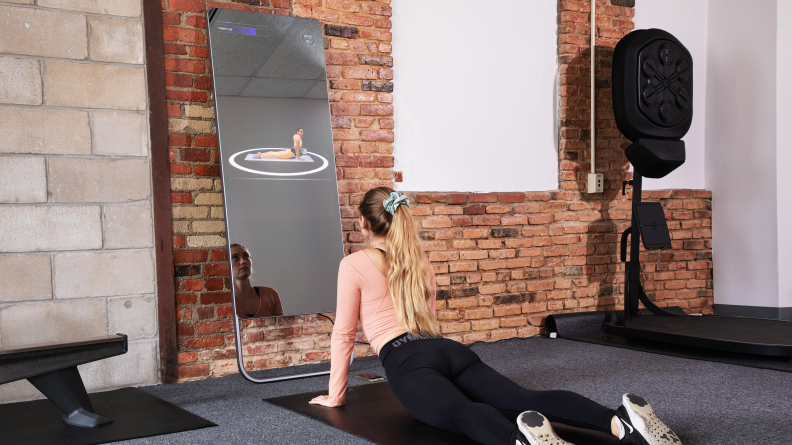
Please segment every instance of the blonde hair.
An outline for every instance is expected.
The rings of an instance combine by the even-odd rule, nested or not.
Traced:
[[[385,236],[387,249],[386,258],[390,265],[387,275],[387,288],[392,300],[397,321],[413,335],[439,335],[435,316],[429,305],[433,290],[430,284],[428,266],[424,258],[419,237],[407,205],[400,205],[392,215],[383,207],[383,202],[394,191],[386,186],[368,190],[359,206],[359,211],[368,223],[372,233],[381,236]]]

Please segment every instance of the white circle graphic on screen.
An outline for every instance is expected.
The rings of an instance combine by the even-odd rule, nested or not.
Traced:
[[[240,165],[235,161],[236,157],[242,154],[255,151],[276,150],[289,150],[282,148],[254,148],[236,153],[229,158],[229,163],[236,168],[254,174],[274,176],[299,176],[311,174],[319,172],[327,168],[329,164],[326,158],[316,153],[305,150],[301,150],[301,153],[308,154],[316,156],[322,160],[322,165],[315,169],[302,172],[281,173],[275,172],[268,172],[256,170],[244,167]]]

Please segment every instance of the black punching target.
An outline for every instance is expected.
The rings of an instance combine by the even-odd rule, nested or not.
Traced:
[[[668,32],[657,29],[633,31],[622,39],[615,48],[613,63],[613,108],[618,129],[634,143],[626,150],[627,157],[641,175],[653,178],[662,178],[685,162],[684,142],[680,141],[690,128],[693,114],[693,62],[690,54],[681,42]]]

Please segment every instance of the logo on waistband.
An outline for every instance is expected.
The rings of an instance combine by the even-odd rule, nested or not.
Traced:
[[[418,340],[437,339],[442,337],[438,335],[421,335],[415,336],[409,333],[404,336],[392,342],[392,347],[398,347],[411,341]]]

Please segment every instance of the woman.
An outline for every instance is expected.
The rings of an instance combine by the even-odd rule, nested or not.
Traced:
[[[231,244],[231,262],[234,285],[234,291],[237,307],[237,317],[242,318],[253,318],[279,316],[283,315],[283,311],[278,293],[275,289],[268,287],[252,286],[250,277],[252,272],[252,262],[249,250],[240,244]]]
[[[371,345],[376,349],[394,393],[406,409],[421,422],[465,436],[484,444],[532,445],[567,444],[555,435],[548,420],[608,432],[620,438],[622,444],[681,445],[676,435],[656,417],[650,406],[640,397],[625,393],[622,406],[615,410],[608,409],[578,394],[566,391],[535,391],[524,389],[484,364],[475,353],[460,343],[440,337],[435,318],[435,283],[433,270],[422,252],[420,242],[409,211],[407,197],[386,187],[369,190],[359,207],[361,231],[372,247],[345,257],[339,266],[337,314],[332,336],[330,394],[314,398],[310,403],[333,407],[344,405],[350,354],[353,347],[358,318]]]
[[[262,159],[266,158],[291,159],[296,157],[298,160],[303,161],[301,154],[303,129],[298,129],[298,130],[293,137],[293,148],[285,150],[273,152],[258,153],[258,158]]]

